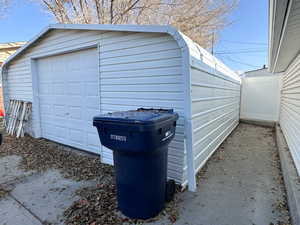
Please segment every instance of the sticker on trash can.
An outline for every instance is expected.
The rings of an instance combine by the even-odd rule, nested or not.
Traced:
[[[175,134],[170,131],[167,131],[165,134],[165,138],[162,139],[162,141],[164,141],[170,138]]]
[[[111,134],[110,137],[110,139],[118,141],[121,141],[126,142],[127,141],[127,137],[125,136],[123,136]]]

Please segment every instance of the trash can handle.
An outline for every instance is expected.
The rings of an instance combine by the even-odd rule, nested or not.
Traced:
[[[148,108],[138,108],[137,111],[154,111],[155,110],[156,111],[168,113],[172,113],[175,111],[172,109],[166,109],[158,108],[160,109]]]

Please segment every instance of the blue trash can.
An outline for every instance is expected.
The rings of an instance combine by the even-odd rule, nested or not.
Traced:
[[[167,167],[168,145],[174,137],[178,115],[171,110],[155,109],[138,109],[132,111],[118,112],[106,114],[94,117],[93,124],[97,128],[102,145],[113,150],[114,164],[115,169],[118,206],[122,213],[130,218],[147,219],[155,216],[164,208],[166,199]]]

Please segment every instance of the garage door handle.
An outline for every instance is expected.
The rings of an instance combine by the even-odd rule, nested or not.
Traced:
[[[67,113],[64,115],[69,115],[71,113]]]

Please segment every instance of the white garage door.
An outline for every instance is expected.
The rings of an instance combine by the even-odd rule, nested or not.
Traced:
[[[39,59],[37,63],[37,69],[39,84],[39,95],[41,119],[41,129],[43,137],[60,143],[100,154],[100,143],[96,128],[92,126],[92,117],[100,113],[100,106],[98,68],[98,62],[97,49],[89,49],[71,53]]]

